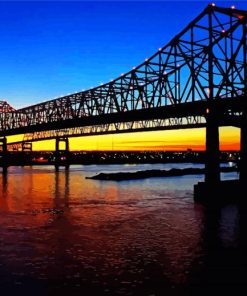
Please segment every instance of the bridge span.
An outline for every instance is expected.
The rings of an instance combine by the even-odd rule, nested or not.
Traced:
[[[0,105],[0,142],[2,146],[2,153],[6,160],[8,147],[7,136],[20,134],[24,134],[23,142],[29,143],[46,139],[56,139],[56,151],[59,151],[59,141],[64,141],[69,151],[69,137],[115,133],[206,127],[206,168],[205,183],[214,185],[220,181],[219,160],[219,126],[234,126],[241,129],[241,143],[240,180],[243,185],[247,178],[247,11],[235,9],[235,7],[227,8],[218,7],[214,4],[210,4],[178,34],[152,56],[130,71],[111,81],[94,88],[16,110],[3,100]]]

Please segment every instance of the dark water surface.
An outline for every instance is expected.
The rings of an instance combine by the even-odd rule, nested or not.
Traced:
[[[191,176],[149,179],[117,182],[90,180],[84,178],[100,172],[129,171],[152,169],[168,169],[174,167],[191,167],[191,164],[165,164],[145,165],[108,165],[72,166],[69,171],[55,172],[53,166],[11,167],[7,176],[0,175],[0,283],[1,295],[147,295],[208,295],[209,293],[234,291],[236,295],[247,295],[247,211],[234,204],[226,205],[216,209],[209,209],[193,201],[193,185],[204,178],[201,176]],[[226,178],[238,177],[233,172],[222,176]]]

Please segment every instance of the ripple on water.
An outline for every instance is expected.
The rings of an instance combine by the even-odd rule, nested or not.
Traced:
[[[236,207],[228,207],[218,212],[208,213],[203,206],[193,204],[193,184],[200,180],[201,176],[191,176],[180,178],[156,178],[123,182],[101,182],[84,179],[86,176],[100,170],[100,166],[77,166],[68,172],[62,171],[56,174],[52,167],[11,168],[7,181],[0,196],[0,275],[0,285],[9,289],[13,286],[29,287],[32,291],[49,289],[51,295],[66,295],[83,291],[86,295],[94,292],[98,295],[183,295],[179,287],[188,287],[191,281],[198,285],[203,282],[203,278],[211,278],[205,271],[207,267],[212,272],[214,266],[213,262],[224,262],[224,248],[238,250],[240,242],[239,211]],[[104,166],[101,170],[112,171],[121,170],[123,166]],[[125,166],[124,170],[135,170],[138,168]],[[146,164],[145,169],[157,167]],[[215,260],[212,254],[217,254],[219,260]],[[167,169],[167,166],[160,165],[160,169]],[[238,256],[232,250],[237,262]]]

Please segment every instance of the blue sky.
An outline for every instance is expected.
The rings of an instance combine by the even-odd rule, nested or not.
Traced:
[[[99,1],[82,2],[51,1],[5,2],[0,1],[0,8],[0,99],[5,99],[16,108],[29,105],[63,95],[92,87],[116,77],[142,62],[145,58],[150,56],[160,47],[164,45],[202,11],[209,2],[203,1],[197,1],[189,2],[185,1],[135,2],[131,1],[125,2],[115,1],[107,2]],[[247,1],[227,1],[223,2],[215,1],[216,5],[229,7],[233,5],[240,9],[247,9]]]

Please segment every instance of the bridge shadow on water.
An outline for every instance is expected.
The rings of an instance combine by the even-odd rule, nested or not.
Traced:
[[[244,295],[247,291],[247,282],[246,278],[247,266],[247,209],[235,204],[229,204],[227,205],[204,209],[203,227],[201,241],[201,246],[203,250],[203,255],[199,260],[194,262],[190,272],[190,276],[186,285],[188,288],[188,295],[209,295],[217,292],[223,294],[234,293],[237,295]]]

